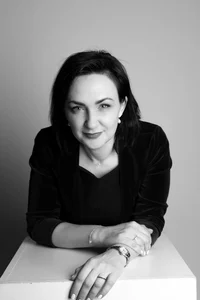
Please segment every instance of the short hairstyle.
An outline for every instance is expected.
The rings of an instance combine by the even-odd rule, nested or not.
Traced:
[[[128,76],[125,68],[119,60],[106,51],[102,50],[93,50],[91,51],[84,51],[73,54],[67,58],[61,67],[55,79],[51,93],[51,100],[49,116],[51,124],[59,139],[64,138],[69,128],[65,114],[65,105],[71,85],[74,79],[79,76],[93,74],[105,74],[115,83],[118,93],[120,102],[124,101],[126,96],[128,98],[128,102],[121,118],[121,124],[118,125],[115,136],[115,142],[114,146],[116,150],[118,150],[119,144],[124,146],[133,146],[135,140],[139,132],[139,128],[140,112],[139,107],[132,93]]]

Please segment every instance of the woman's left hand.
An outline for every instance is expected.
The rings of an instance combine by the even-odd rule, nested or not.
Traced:
[[[97,297],[100,299],[104,297],[110,290],[122,273],[123,273],[124,267],[126,263],[126,259],[122,256],[114,249],[111,249],[101,254],[91,258],[82,266],[76,269],[74,274],[71,278],[74,282],[70,291],[70,298],[80,300],[78,299],[84,300],[88,299],[92,300]]]

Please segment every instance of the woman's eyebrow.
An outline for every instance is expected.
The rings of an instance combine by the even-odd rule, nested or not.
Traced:
[[[109,100],[114,101],[114,99],[107,97],[102,99],[101,99],[95,102],[95,104],[99,104],[106,100]],[[69,104],[72,103],[80,105],[85,106],[85,103],[84,103],[77,101],[73,100],[69,100],[68,102]]]

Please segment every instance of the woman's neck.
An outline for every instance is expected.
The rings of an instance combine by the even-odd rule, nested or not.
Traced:
[[[114,142],[113,140],[106,143],[103,147],[96,149],[91,149],[82,145],[80,147],[81,155],[86,156],[86,160],[87,159],[93,163],[97,165],[101,165],[102,164],[113,154],[114,150]]]

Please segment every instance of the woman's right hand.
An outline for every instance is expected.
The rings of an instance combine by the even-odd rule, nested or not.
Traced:
[[[108,247],[114,244],[121,243],[125,244],[130,247],[132,248],[139,254],[145,255],[150,249],[151,247],[151,234],[153,230],[148,228],[144,225],[142,225],[134,221],[130,221],[132,222],[128,222],[120,224],[114,226],[102,227],[97,228],[98,232],[97,233],[100,238],[100,242],[102,246]]]

